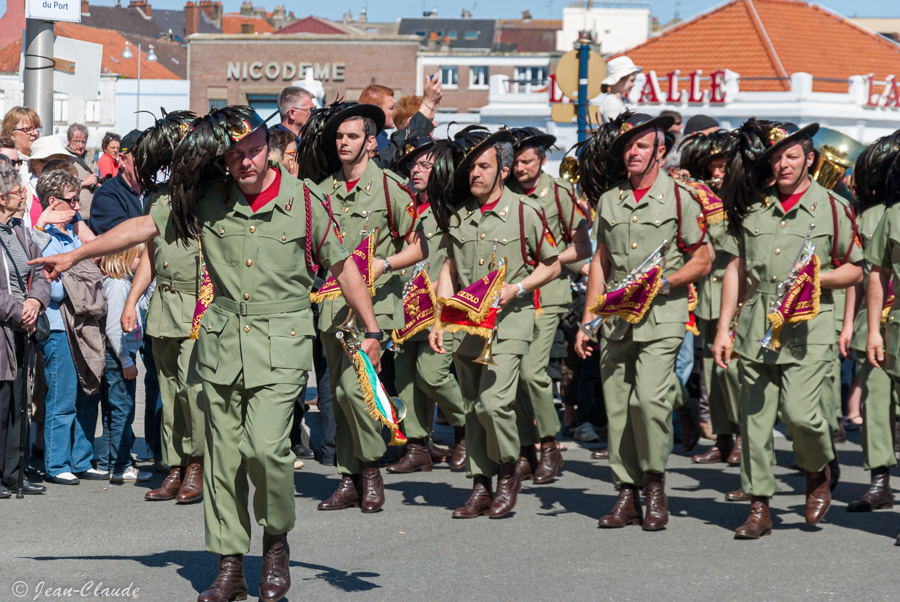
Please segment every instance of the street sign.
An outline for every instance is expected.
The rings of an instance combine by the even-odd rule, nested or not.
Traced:
[[[572,50],[562,56],[557,65],[555,75],[557,84],[562,92],[571,99],[577,98],[579,83],[579,50]],[[588,88],[587,99],[589,100],[601,94],[601,81],[607,76],[606,64],[598,53],[592,50],[589,54],[588,69]]]
[[[81,23],[81,0],[26,0],[25,5],[25,16],[29,19],[37,19],[45,21],[57,22],[61,21]]]
[[[570,103],[551,103],[551,120],[558,123],[573,123],[576,118],[576,111],[577,105]],[[596,105],[587,105],[587,112],[588,122],[595,126],[601,123],[600,107]]]
[[[53,53],[55,61],[53,76],[53,91],[83,97],[90,100],[98,98],[103,45],[62,37],[56,37]]]

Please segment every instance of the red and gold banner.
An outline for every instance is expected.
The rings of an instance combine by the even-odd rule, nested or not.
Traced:
[[[197,339],[202,319],[205,313],[212,301],[214,296],[214,288],[205,265],[203,267],[203,274],[192,321],[192,327],[190,337],[192,339]]]
[[[449,299],[440,299],[441,308],[440,317],[441,327],[449,332],[463,331],[487,338],[495,323],[497,310],[496,303],[499,298],[504,283],[506,272],[506,261],[502,260],[498,268],[486,276],[476,281]]]
[[[722,201],[707,185],[700,181],[696,180],[682,180],[683,184],[690,188],[692,196],[700,203],[703,215],[707,224],[712,224],[720,222],[725,218],[724,206]]]
[[[883,305],[882,316],[881,320],[882,324],[886,323],[887,319],[892,307],[895,298],[893,288],[892,280],[890,280],[888,288],[888,293]]]
[[[404,318],[404,328],[393,330],[392,337],[395,344],[401,344],[416,334],[432,326],[437,319],[436,310],[437,303],[432,284],[426,270],[422,269],[414,277],[410,283],[408,292],[403,300]]]
[[[363,240],[353,251],[350,256],[362,275],[370,295],[375,296],[373,263],[374,257],[374,251],[377,244],[376,239],[378,235],[377,229]],[[322,301],[336,299],[342,295],[341,289],[333,275],[329,275],[322,287],[316,292],[310,292],[310,299],[314,304]]]
[[[779,337],[784,325],[790,323],[797,323],[810,320],[816,317],[819,311],[820,293],[820,287],[819,276],[820,264],[817,256],[813,255],[810,262],[801,269],[794,283],[788,291],[778,309],[774,313],[766,315],[772,326],[772,346],[776,349],[780,347]]]
[[[689,319],[686,323],[686,331],[690,332],[699,337],[700,333],[696,323],[696,317],[694,313],[699,301],[697,290],[695,284],[692,283],[688,285],[688,299]]]
[[[588,310],[595,315],[606,317],[618,316],[635,325],[640,322],[661,288],[662,272],[662,266],[656,265],[647,271],[640,274],[630,283],[605,294],[597,295],[595,305]]]

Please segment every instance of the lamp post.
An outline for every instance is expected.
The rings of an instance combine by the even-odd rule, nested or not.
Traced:
[[[142,51],[141,44],[138,42],[138,55],[137,64],[138,68],[137,75],[137,96],[136,105],[137,109],[135,113],[136,119],[135,129],[139,129],[140,101],[141,64],[141,57]],[[126,41],[125,48],[121,55],[121,58],[128,60],[134,57],[130,47],[130,43]],[[156,62],[158,58],[154,51],[154,47],[151,43],[149,47],[147,59],[150,62]]]

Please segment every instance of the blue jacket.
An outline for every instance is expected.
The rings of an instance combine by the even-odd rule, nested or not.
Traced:
[[[44,231],[51,236],[50,241],[41,252],[44,257],[66,252],[73,250],[81,246],[81,241],[74,233],[70,223],[65,232],[60,230],[55,225],[48,225]],[[60,313],[59,304],[66,296],[63,277],[51,283],[50,302],[46,310],[51,331],[65,331],[65,327]]]
[[[127,184],[121,171],[118,175],[108,181],[97,189],[93,197],[90,209],[89,226],[94,233],[100,235],[108,231],[126,220],[144,215],[143,198]]]

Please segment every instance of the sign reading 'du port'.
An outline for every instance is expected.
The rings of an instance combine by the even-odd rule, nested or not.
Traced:
[[[25,5],[25,18],[56,22],[62,21],[81,23],[81,0],[26,0]]]

